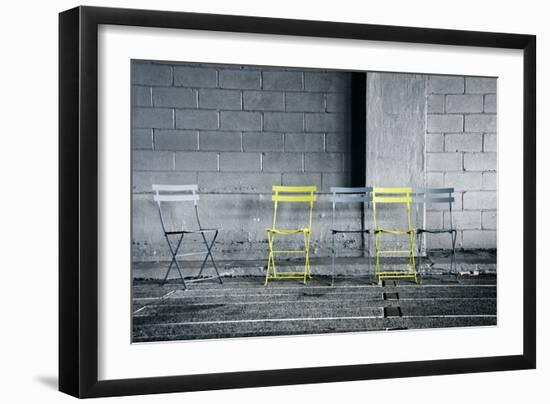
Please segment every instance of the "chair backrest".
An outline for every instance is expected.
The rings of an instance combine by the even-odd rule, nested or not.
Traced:
[[[166,231],[165,220],[162,209],[162,202],[193,202],[195,210],[195,215],[199,228],[201,228],[200,220],[198,210],[199,193],[198,192],[198,185],[194,184],[184,185],[176,185],[154,184],[153,183],[152,188],[155,193],[153,199],[157,204],[158,206],[161,223],[163,230]]]
[[[283,202],[298,203],[305,203],[309,204],[309,228],[311,228],[312,220],[312,212],[314,203],[316,200],[316,196],[317,186],[272,186],[272,201],[274,201],[274,205],[273,228],[276,229],[277,213],[279,203]]]
[[[438,204],[443,203],[448,204],[449,210],[449,223],[452,229],[453,224],[452,220],[452,204],[454,203],[455,199],[453,195],[454,191],[454,188],[444,188],[413,188],[413,203],[417,205],[423,205]]]
[[[412,187],[394,187],[390,188],[384,187],[374,187],[372,193],[373,220],[375,229],[377,228],[377,221],[376,214],[377,205],[384,204],[389,204],[396,205],[401,204],[405,206],[407,210],[408,230],[412,229],[411,224],[410,212],[412,200]]]
[[[332,210],[332,215],[333,229],[335,225],[336,215],[336,204],[354,204],[358,203],[370,205],[371,199],[372,187],[331,187],[330,190],[331,194]]]

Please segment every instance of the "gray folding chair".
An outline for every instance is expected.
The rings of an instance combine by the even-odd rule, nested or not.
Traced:
[[[367,204],[367,209],[370,207],[372,187],[330,187],[332,207],[332,227],[331,231],[332,237],[332,278],[331,285],[334,285],[335,267],[335,259],[337,255],[335,240],[336,235],[353,233],[358,234],[367,234],[367,246],[366,246],[368,254],[367,259],[367,272],[369,272],[370,266],[370,248],[369,239],[370,229],[360,228],[362,229],[337,229],[335,224],[336,220],[336,208],[337,204],[357,204],[355,203]]]
[[[161,185],[155,184],[151,186],[155,192],[154,199],[158,206],[161,225],[164,233],[165,238],[172,256],[172,258],[162,283],[165,283],[172,268],[175,265],[185,289],[187,288],[183,273],[177,259],[179,257],[205,254],[197,278],[199,281],[209,257],[220,283],[223,283],[218,270],[216,263],[212,254],[213,247],[219,232],[219,228],[203,228],[200,221],[198,204],[199,198],[198,189],[198,185]],[[195,216],[198,228],[194,229],[168,229],[165,220],[162,208],[163,204],[173,202],[193,202],[195,212]],[[191,235],[194,234],[200,234],[207,251],[196,251],[178,254],[185,235]],[[207,233],[211,236],[209,238],[205,237]],[[206,278],[211,279],[216,277]]]
[[[413,190],[413,203],[419,206],[425,207],[432,204],[448,204],[449,214],[448,227],[443,222],[443,228],[439,229],[431,228],[426,228],[424,221],[423,224],[416,229],[418,236],[418,250],[419,252],[418,263],[419,268],[420,266],[421,251],[423,243],[423,236],[425,233],[434,234],[441,234],[448,233],[451,238],[451,251],[450,266],[451,272],[455,264],[455,252],[457,231],[453,224],[452,205],[454,201],[454,188],[417,188]]]

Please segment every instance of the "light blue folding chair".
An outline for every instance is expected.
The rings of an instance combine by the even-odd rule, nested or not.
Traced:
[[[418,235],[418,265],[420,268],[420,261],[422,253],[423,237],[424,233],[433,234],[449,234],[451,239],[451,247],[450,270],[452,271],[456,264],[456,259],[455,255],[457,232],[456,228],[454,227],[453,218],[452,206],[455,200],[453,195],[454,191],[454,188],[415,188],[413,191],[413,204],[424,207],[435,204],[448,204],[449,217],[448,224],[449,225],[445,226],[445,220],[442,228],[427,228],[424,219],[421,227],[417,225],[416,231]]]
[[[335,260],[337,256],[336,243],[336,236],[339,234],[363,234],[367,236],[366,251],[367,249],[367,273],[370,269],[370,237],[369,239],[370,230],[363,227],[364,220],[361,217],[362,224],[360,229],[348,229],[336,228],[337,205],[346,204],[363,204],[364,208],[366,204],[367,212],[370,207],[372,187],[330,187],[332,207],[332,226],[331,230],[332,238],[332,278],[331,285],[334,286],[335,268]]]
[[[155,184],[151,186],[155,194],[153,198],[157,204],[162,229],[172,257],[170,264],[165,275],[162,283],[165,283],[173,266],[175,266],[185,289],[187,288],[183,272],[176,258],[180,257],[205,254],[200,270],[196,279],[200,280],[208,258],[210,259],[220,283],[223,283],[213,256],[212,251],[215,242],[220,228],[203,228],[200,221],[198,204],[199,198],[198,185],[163,185]],[[185,229],[181,228],[171,229],[167,227],[162,208],[163,204],[177,202],[192,202],[194,206],[194,215],[196,219],[197,228],[191,229]],[[178,253],[185,235],[191,235],[194,234],[200,234],[206,249],[205,251],[195,251],[179,254]],[[206,236],[206,234],[211,234],[210,240]]]

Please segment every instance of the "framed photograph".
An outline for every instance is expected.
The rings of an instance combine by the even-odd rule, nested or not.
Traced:
[[[80,398],[527,369],[536,368],[535,167],[536,38],[528,35],[142,10],[79,7],[60,13],[59,90],[60,159],[59,390]]]

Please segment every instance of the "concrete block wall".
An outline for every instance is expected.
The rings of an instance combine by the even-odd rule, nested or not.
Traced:
[[[270,197],[271,185],[317,185],[320,192],[327,192],[331,186],[350,186],[350,74],[346,72],[226,65],[132,61],[132,100],[133,228],[133,254],[135,260],[164,259],[169,257],[158,219],[158,213],[152,200],[151,187],[153,183],[179,184],[197,183],[202,193],[201,208],[207,225],[222,226],[218,246],[220,255],[229,258],[263,258],[266,252],[265,229],[272,219],[273,209]],[[326,233],[331,224],[330,207],[322,197],[315,209],[313,242],[314,250],[327,249]],[[342,216],[355,216],[360,219],[360,212],[352,211]],[[181,211],[179,217],[188,221],[193,218]]]
[[[426,185],[430,187],[455,187],[454,222],[458,231],[457,246],[465,248],[496,248],[497,182],[497,123],[496,106],[497,78],[489,78],[454,76],[428,76],[426,83],[427,96],[426,153]],[[440,227],[449,223],[449,215],[444,206],[428,208],[426,220],[433,227]],[[447,248],[449,244],[449,237],[445,235],[428,236],[427,248]]]

